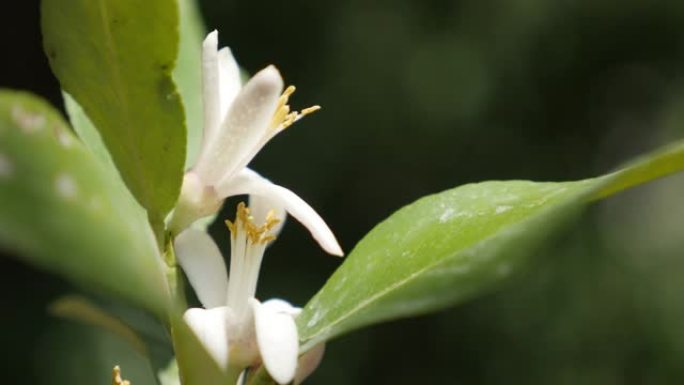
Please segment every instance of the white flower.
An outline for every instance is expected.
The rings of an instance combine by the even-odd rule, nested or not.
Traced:
[[[262,303],[254,298],[259,271],[265,248],[273,240],[282,223],[276,211],[265,212],[267,201],[257,198],[252,200],[252,212],[242,202],[238,207],[235,222],[226,221],[231,233],[230,280],[227,275],[224,261],[216,245],[206,232],[191,228],[180,234],[175,241],[175,250],[178,261],[184,270],[204,308],[190,308],[184,315],[185,320],[218,364],[237,375],[244,369],[262,362],[272,378],[282,385],[294,380],[298,383],[316,367],[322,354],[322,348],[312,351],[313,355],[302,355],[302,366],[298,369],[299,345],[295,317],[300,313],[299,309],[280,299],[272,299]]]
[[[290,190],[272,183],[246,167],[262,147],[277,134],[304,116],[317,110],[318,106],[304,109],[300,112],[290,110],[287,99],[294,91],[293,85],[283,91],[283,81],[277,69],[271,65],[257,73],[242,88],[239,69],[228,47],[218,50],[218,34],[214,30],[206,38],[203,44],[202,66],[204,123],[202,146],[193,168],[185,174],[179,201],[168,226],[174,234],[178,234],[199,218],[207,216],[217,211],[226,197],[247,194],[262,197],[284,209],[305,225],[324,250],[331,254],[342,255],[342,251],[333,234],[322,219],[309,205]]]

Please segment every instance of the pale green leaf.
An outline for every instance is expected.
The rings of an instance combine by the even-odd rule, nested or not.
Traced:
[[[185,166],[189,167],[193,164],[200,147],[202,136],[203,124],[202,101],[201,66],[202,42],[205,36],[205,28],[202,22],[196,0],[178,0],[180,12],[180,46],[176,68],[173,73],[175,79],[185,107],[187,132],[187,154]]]
[[[144,211],[136,203],[120,179],[113,178],[106,168],[72,133],[55,110],[39,99],[28,94],[10,91],[0,91],[0,202],[0,245],[28,263],[60,275],[84,287],[109,293],[162,314],[168,306],[168,291],[158,250]]]
[[[86,147],[104,164],[118,174],[116,167],[102,139],[100,134],[76,100],[67,93],[63,91],[64,106],[70,121],[71,126]]]
[[[179,192],[185,158],[186,138],[183,108],[171,76],[178,50],[178,8],[175,0],[149,0],[145,1],[125,0],[43,0],[41,10],[44,47],[52,69],[63,87],[82,107],[99,132],[124,180],[140,204],[148,210],[149,215],[154,222],[159,222],[175,204]]]
[[[454,305],[489,289],[519,269],[528,258],[540,250],[541,245],[593,200],[600,199],[622,190],[684,169],[684,142],[679,142],[635,162],[621,170],[603,177],[572,182],[546,183],[523,181],[489,182],[466,185],[421,199],[399,210],[377,226],[357,244],[341,266],[305,308],[297,319],[304,351],[317,343],[357,328],[386,320],[419,314]]]

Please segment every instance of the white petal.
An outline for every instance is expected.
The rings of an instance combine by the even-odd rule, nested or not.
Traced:
[[[250,303],[252,306],[255,318],[255,326],[257,342],[262,360],[268,372],[274,380],[280,384],[286,384],[292,381],[295,375],[299,347],[297,329],[294,318],[290,312],[291,306],[287,302],[275,299],[267,301],[261,304],[253,298]]]
[[[223,202],[217,195],[213,187],[205,184],[197,173],[190,171],[185,173],[179,198],[168,226],[169,230],[174,234],[178,234],[197,220],[211,215],[217,212],[220,208]]]
[[[200,308],[193,308],[189,309],[184,313],[183,317],[185,321],[193,331],[205,348],[219,365],[223,370],[227,368],[229,357],[229,345],[226,324],[226,319],[230,310],[226,307],[220,307],[207,310]]]
[[[192,228],[182,232],[175,240],[174,246],[177,259],[200,300],[205,308],[212,308],[226,305],[226,301],[228,282],[227,272],[224,260],[218,248],[212,238],[206,232]]]
[[[218,43],[218,32],[215,30],[208,34],[203,43],[202,60],[202,95],[204,120],[202,146],[198,160],[198,164],[203,161],[207,161],[200,155],[206,152],[210,148],[219,129],[221,123],[222,117],[220,113],[220,97]],[[199,174],[206,182],[205,175]]]
[[[228,179],[247,164],[260,148],[261,138],[267,135],[283,85],[279,72],[272,65],[254,75],[239,92],[230,106],[226,117],[209,147],[201,153],[197,166],[197,171],[210,183],[218,183],[222,180]]]
[[[216,186],[217,194],[223,198],[230,196],[246,194],[255,195],[265,197],[271,202],[283,208],[300,222],[309,230],[313,237],[326,252],[335,255],[342,256],[343,252],[334,235],[322,218],[303,200],[290,190],[272,183],[255,172],[248,169],[243,169],[238,175],[227,183],[223,183]]]
[[[294,385],[299,385],[317,368],[322,360],[325,350],[325,343],[319,343],[299,357],[298,364],[294,380]]]
[[[241,87],[241,77],[238,65],[231,51],[227,46],[218,50],[219,83],[220,107],[220,114],[219,114],[221,121],[225,119],[228,109]]]

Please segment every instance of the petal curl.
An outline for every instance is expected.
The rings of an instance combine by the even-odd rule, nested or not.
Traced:
[[[226,369],[228,365],[229,357],[229,345],[226,324],[226,319],[229,315],[230,310],[226,306],[212,309],[190,308],[184,313],[183,318],[205,348],[221,368]]]
[[[253,298],[250,302],[254,313],[256,336],[260,354],[265,367],[273,379],[280,384],[290,383],[294,378],[297,366],[297,360],[299,347],[297,329],[291,309],[295,309],[288,303],[282,300],[274,299],[261,303]]]
[[[217,246],[211,237],[205,231],[189,228],[176,237],[174,246],[177,259],[199,299],[205,308],[209,309],[226,305],[227,298],[228,278],[225,262]]]
[[[333,233],[322,218],[302,199],[293,192],[281,186],[274,184],[253,171],[245,168],[227,183],[223,183],[216,186],[217,194],[223,198],[236,195],[248,194],[265,197],[273,204],[283,208],[307,228],[313,237],[326,252],[333,255],[343,256],[343,252]]]

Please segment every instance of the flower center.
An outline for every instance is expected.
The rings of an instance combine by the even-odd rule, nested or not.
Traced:
[[[267,214],[264,223],[260,226],[256,225],[248,207],[242,201],[237,205],[236,220],[234,223],[227,219],[225,222],[230,231],[233,238],[235,239],[240,231],[245,231],[247,238],[247,240],[253,244],[265,244],[276,239],[275,235],[274,235],[269,232],[282,220],[276,218],[274,210],[270,210]],[[241,229],[238,228],[239,225]]]
[[[275,240],[275,235],[271,232],[281,220],[275,216],[275,211],[269,211],[262,225],[257,225],[245,204],[241,202],[237,207],[236,218],[234,222],[227,220],[225,222],[231,233],[231,253],[227,304],[235,313],[239,321],[244,320],[248,313],[248,301],[255,296],[259,272],[265,248],[270,241]]]
[[[317,105],[302,109],[301,111],[290,111],[290,107],[288,104],[289,98],[296,90],[295,86],[289,85],[284,91],[280,97],[271,123],[271,129],[285,129],[303,117],[312,113],[320,109],[321,107]]]

